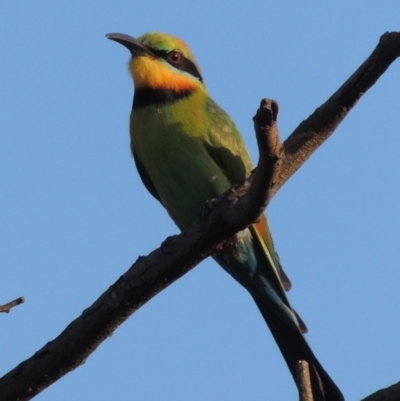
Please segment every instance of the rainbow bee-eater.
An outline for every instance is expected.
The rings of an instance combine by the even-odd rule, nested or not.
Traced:
[[[136,39],[124,34],[113,33],[106,36],[125,46],[130,52],[129,70],[134,80],[134,95],[130,123],[131,150],[140,176],[148,191],[162,204],[178,227],[182,230],[196,220],[202,213],[206,201],[219,196],[235,184],[249,176],[253,167],[241,135],[229,116],[213,101],[207,91],[199,68],[189,48],[183,41],[170,35],[158,33],[147,33]],[[342,394],[313,354],[303,335],[307,328],[290,305],[285,293],[290,284],[281,267],[274,247],[265,216],[255,224],[236,235],[236,240],[215,253],[213,257],[224,269],[249,291],[271,331],[296,382],[296,366],[299,360],[305,360],[318,372],[325,394],[325,399],[331,401],[343,400]]]

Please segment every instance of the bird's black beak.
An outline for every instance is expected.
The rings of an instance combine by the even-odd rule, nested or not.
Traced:
[[[113,40],[121,44],[127,48],[131,53],[133,57],[140,55],[149,55],[153,56],[153,53],[138,40],[128,35],[119,33],[111,33],[106,35],[107,39]]]

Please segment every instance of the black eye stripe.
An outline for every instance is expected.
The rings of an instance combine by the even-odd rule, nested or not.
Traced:
[[[178,63],[173,63],[168,60],[168,52],[159,50],[151,49],[150,49],[152,53],[156,56],[164,59],[165,60],[171,65],[180,70],[188,73],[197,78],[200,82],[204,82],[201,75],[198,69],[195,64],[180,53],[181,55],[181,61]]]

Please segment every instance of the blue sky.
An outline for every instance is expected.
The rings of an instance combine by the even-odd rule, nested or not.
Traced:
[[[1,318],[0,376],[55,337],[124,272],[139,255],[146,255],[177,230],[165,212],[142,186],[129,152],[128,124],[133,88],[127,71],[128,51],[104,37],[107,32],[121,32],[135,36],[154,30],[176,34],[192,47],[211,95],[230,114],[244,136],[255,162],[257,154],[251,120],[262,97],[276,98],[280,106],[279,126],[282,139],[337,89],[374,49],[382,32],[399,30],[400,2],[364,2],[231,1],[225,2],[146,1],[114,1],[73,3],[64,1],[3,2],[0,8],[1,55],[0,72],[0,170],[0,304],[23,295],[27,302]],[[334,134],[279,192],[267,210],[277,249],[294,286],[288,296],[309,327],[307,338],[314,351],[349,400],[355,400],[399,380],[400,294],[400,184],[400,114],[400,64],[398,60],[363,98]],[[36,400],[113,400],[282,400],[297,399],[296,389],[282,358],[260,314],[247,293],[211,260],[207,260],[135,313],[83,365],[40,394]]]

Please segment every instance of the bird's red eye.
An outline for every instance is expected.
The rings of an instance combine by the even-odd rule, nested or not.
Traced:
[[[168,61],[174,64],[179,64],[181,60],[181,56],[182,57],[180,53],[175,51],[171,51],[173,52],[168,53],[167,58],[168,56]]]

